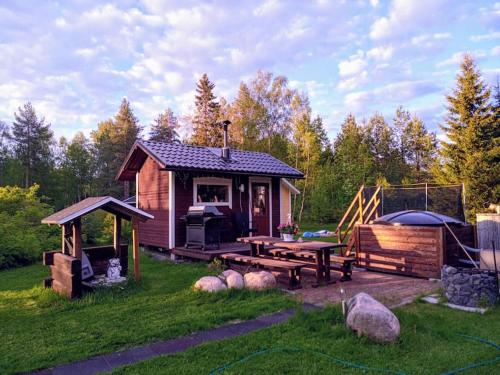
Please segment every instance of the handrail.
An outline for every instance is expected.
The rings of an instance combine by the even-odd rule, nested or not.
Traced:
[[[347,217],[356,203],[357,201],[358,195],[362,194],[362,193],[364,189],[364,185],[361,185],[360,189],[359,189],[351,203],[347,210],[346,210],[344,215],[340,221],[337,227],[335,232],[339,231],[342,226],[347,218]]]
[[[380,192],[381,186],[378,186],[377,188],[370,199],[366,205],[364,210],[363,211],[363,223],[361,224],[365,224],[365,222],[368,222],[380,203],[381,202],[377,198],[378,193]],[[374,204],[374,206],[370,212],[370,214],[365,218],[365,214],[372,203]]]
[[[355,205],[359,198],[358,197],[362,195],[364,189],[364,185],[361,185],[361,186],[351,203],[347,210],[345,212],[336,229],[334,233],[336,233],[338,237],[338,243],[342,243],[343,239],[341,239],[342,233],[342,227],[344,224]]]
[[[353,227],[356,222],[363,224],[367,223],[376,211],[381,202],[378,196],[381,190],[381,186],[377,186],[377,188],[366,205],[364,195],[363,194],[365,187],[362,185],[344,214],[337,227],[334,233],[337,235],[338,241],[339,243],[343,243],[349,232]],[[352,213],[352,216],[344,232],[342,228]],[[365,215],[369,212],[368,216]]]

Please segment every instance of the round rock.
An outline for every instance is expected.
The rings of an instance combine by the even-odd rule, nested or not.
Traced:
[[[227,270],[223,272],[222,272],[219,278],[225,280],[226,284],[229,289],[240,289],[244,288],[244,280],[243,276],[239,273],[233,270]]]
[[[273,274],[269,272],[265,271],[261,271],[257,272],[251,272],[244,275],[244,279],[245,287],[252,290],[263,290],[276,287],[276,280]]]
[[[348,301],[347,307],[348,311],[346,322],[348,326],[360,336],[366,336],[377,342],[386,343],[391,343],[396,340],[400,333],[400,324],[396,316],[389,309],[369,295],[365,293],[359,293]]]
[[[195,283],[194,288],[197,290],[208,292],[218,292],[218,291],[227,289],[227,287],[221,279],[217,277],[213,276],[206,276],[201,278]]]

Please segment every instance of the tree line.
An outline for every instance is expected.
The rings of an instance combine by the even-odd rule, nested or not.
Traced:
[[[295,218],[320,222],[337,221],[361,184],[407,184],[420,182],[465,183],[471,215],[489,203],[498,203],[500,194],[498,179],[500,172],[500,96],[498,84],[492,88],[485,84],[471,56],[465,55],[454,87],[446,98],[447,114],[441,128],[447,139],[440,142],[435,133],[428,130],[422,119],[399,106],[389,120],[377,112],[367,119],[360,119],[351,114],[346,117],[335,139],[329,140],[322,117],[314,116],[307,93],[291,88],[286,77],[260,71],[247,82],[242,82],[233,101],[214,95],[215,85],[205,73],[196,84],[195,111],[187,118],[190,129],[182,140],[179,133],[181,125],[170,107],[155,118],[147,135],[134,113],[130,101],[123,99],[115,116],[100,122],[88,138],[79,132],[70,140],[62,138],[56,141],[49,123],[28,103],[18,109],[11,124],[0,123],[0,186],[10,185],[28,187],[35,183],[40,185],[40,193],[57,209],[92,195],[112,195],[121,199],[133,193],[133,185],[115,181],[117,172],[135,140],[142,137],[161,142],[176,142],[218,147],[222,146],[222,120],[230,119],[230,147],[269,153],[304,172],[304,179],[295,182],[302,193],[294,198]]]

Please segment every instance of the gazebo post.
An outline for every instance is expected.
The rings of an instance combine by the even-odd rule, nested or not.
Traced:
[[[138,218],[136,217],[132,217],[132,238],[133,252],[134,270],[134,274],[136,282],[140,281],[141,276],[140,273],[139,249],[139,225]]]
[[[71,225],[68,223],[66,223],[61,226],[62,232],[62,238],[61,247],[62,253],[68,255],[71,253],[72,249],[70,249],[67,242],[66,243],[67,238],[71,233]]]
[[[114,227],[113,244],[115,252],[115,257],[121,258],[121,235],[122,223],[121,216],[119,215],[115,215],[114,218]]]
[[[81,220],[82,219],[78,218],[73,221],[71,227],[72,225],[73,249],[73,256],[80,260],[82,260],[82,249],[81,228]]]

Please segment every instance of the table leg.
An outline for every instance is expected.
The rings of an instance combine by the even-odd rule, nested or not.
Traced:
[[[257,247],[257,255],[255,256],[260,256],[264,254],[264,250],[265,246],[263,244],[259,244]]]
[[[316,254],[316,285],[312,286],[315,287],[321,285],[324,279],[324,270],[323,255],[321,251],[317,251]]]
[[[330,259],[330,256],[331,254],[329,249],[325,249],[327,250],[323,250],[324,261],[325,273],[325,282],[330,284],[331,280]]]
[[[254,257],[257,256],[258,253],[257,244],[253,243],[250,244],[251,249],[251,253],[250,255]]]

